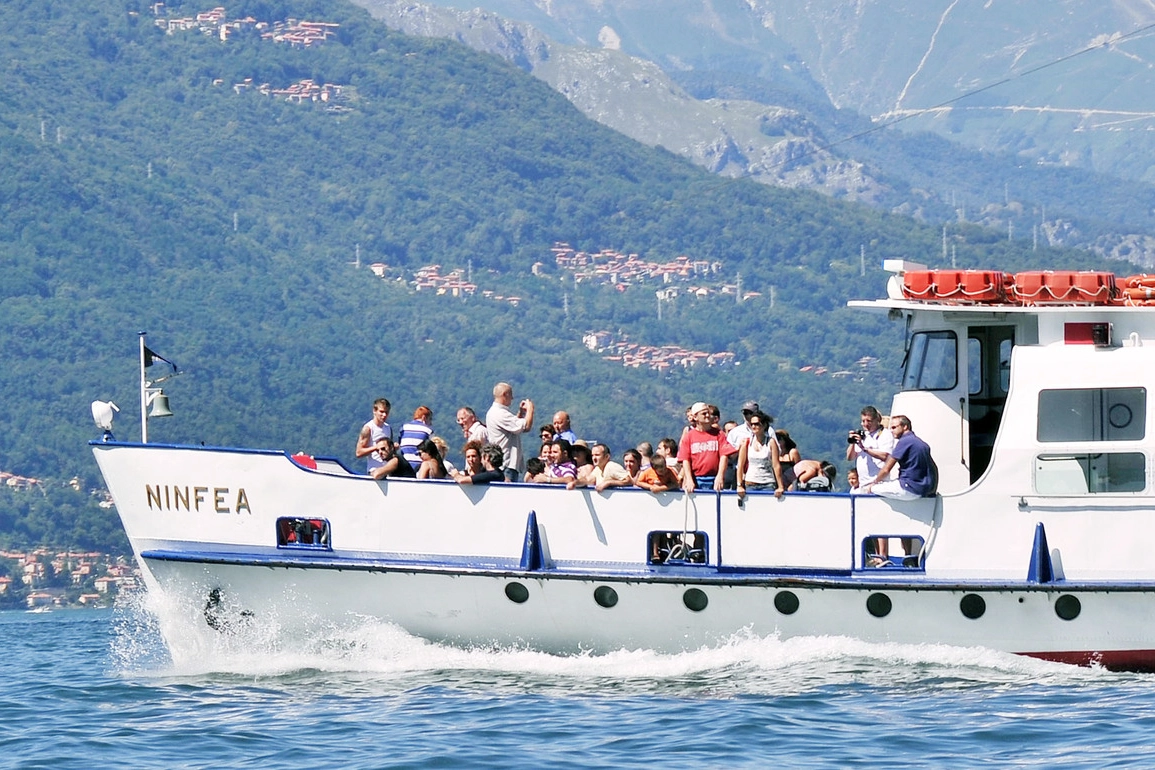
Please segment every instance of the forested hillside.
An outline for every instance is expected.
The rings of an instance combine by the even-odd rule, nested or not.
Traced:
[[[304,48],[266,38],[253,24],[225,40],[196,28],[165,32],[144,2],[18,0],[0,5],[3,83],[0,93],[0,263],[5,273],[0,285],[0,470],[43,479],[54,491],[76,475],[83,490],[101,485],[86,442],[97,435],[88,413],[94,398],[119,403],[118,439],[137,439],[137,331],[186,373],[166,384],[176,417],[150,422],[150,440],[285,448],[352,460],[353,442],[375,396],[391,398],[396,422],[428,403],[437,432],[459,445],[453,412],[462,403],[487,408],[493,382],[503,378],[538,403],[542,422],[557,408],[571,411],[578,434],[609,441],[614,449],[678,432],[685,404],[705,398],[732,415],[741,401],[755,397],[798,437],[807,455],[832,455],[862,402],[888,399],[900,356],[901,331],[880,318],[848,313],[843,302],[883,291],[882,257],[942,258],[942,231],[804,193],[718,180],[665,152],[644,148],[581,117],[561,96],[511,66],[449,42],[410,38],[385,30],[360,10],[340,2],[250,2],[227,7],[228,18],[273,22],[295,19],[338,24],[327,40]],[[737,281],[760,295],[742,303],[720,293],[665,302],[659,323],[653,285],[601,286],[578,283],[553,264],[550,247],[558,240],[592,251],[611,247],[662,260],[682,255],[719,264],[711,285]],[[32,491],[0,495],[0,541],[107,547],[122,543],[113,512]],[[624,331],[637,341],[735,353],[736,365],[661,374],[604,360],[580,345],[583,332]],[[1083,253],[1028,252],[998,234],[967,227],[949,233],[959,265],[1080,267],[1091,263]],[[409,282],[415,269],[430,264],[469,270],[479,288],[522,297],[520,304],[417,292]],[[295,101],[274,93],[306,80],[341,87],[327,101]],[[845,371],[866,353],[882,360],[860,376],[834,380],[798,370],[812,364]],[[193,18],[210,7],[175,3],[162,13]],[[389,265],[385,281],[364,267],[376,261]]]

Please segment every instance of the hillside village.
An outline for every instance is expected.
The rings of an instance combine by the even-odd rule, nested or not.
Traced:
[[[684,296],[698,300],[718,299],[741,302],[762,298],[762,292],[742,290],[740,280],[730,283],[716,281],[723,267],[719,261],[696,260],[684,255],[662,262],[644,260],[637,254],[607,248],[596,252],[578,251],[566,242],[557,241],[550,249],[555,267],[573,276],[573,282],[604,286],[620,292],[644,284],[657,285],[655,292],[659,304]],[[581,337],[585,348],[627,368],[644,368],[661,373],[703,367],[738,365],[735,354],[728,351],[712,352],[689,349],[676,345],[652,346],[631,342],[627,335],[593,329]],[[525,300],[520,296],[481,288],[472,278],[472,269],[454,268],[447,271],[439,263],[418,268],[407,282],[415,291],[456,298],[480,297],[517,306]],[[860,381],[876,359],[864,357],[853,370],[830,372],[833,377],[851,377]],[[377,278],[405,280],[405,276],[385,263],[375,262],[367,266]],[[827,367],[810,363],[799,368],[800,372],[821,376],[828,373]],[[548,275],[545,262],[539,261],[530,268],[533,275],[541,277]]]
[[[53,551],[46,547],[28,551],[10,550],[0,551],[0,570],[0,607],[35,609],[50,609],[80,606],[85,607],[100,607],[111,606],[119,592],[139,588],[139,570],[125,556],[115,557],[98,552]]]
[[[304,48],[320,44],[335,34],[339,24],[329,22],[303,21],[292,18],[273,22],[259,21],[250,16],[242,19],[228,20],[225,7],[218,7],[199,13],[194,17],[169,17],[164,2],[157,2],[151,6],[156,25],[168,34],[185,31],[197,31],[206,35],[216,36],[223,42],[240,34],[249,33],[258,34],[262,40]]]
[[[274,22],[258,21],[250,16],[240,19],[228,19],[225,8],[220,6],[193,16],[177,17],[167,16],[165,3],[159,2],[151,6],[155,25],[169,34],[193,31],[206,35],[218,37],[224,43],[240,35],[257,35],[261,40],[303,48],[320,45],[335,34],[340,25],[332,22],[306,21],[292,18]],[[258,83],[252,78],[245,78],[242,82],[232,84],[233,91],[238,94],[250,91],[265,96],[280,98],[292,103],[320,102],[326,104],[329,112],[348,112],[350,108],[334,103],[347,97],[348,85],[317,83],[310,79],[303,79],[280,88],[266,82]],[[212,81],[214,86],[224,85],[223,78]]]
[[[722,296],[741,302],[763,296],[760,292],[742,290],[740,283],[711,282],[706,280],[717,276],[723,268],[720,261],[696,260],[684,255],[662,262],[642,260],[637,253],[626,253],[613,249],[604,249],[593,253],[576,250],[565,242],[556,242],[551,248],[557,268],[572,273],[575,283],[590,283],[610,286],[619,291],[625,291],[632,285],[659,283],[668,287],[658,294],[661,299],[674,299],[682,293],[698,298]],[[534,264],[534,274],[540,274],[544,263]]]

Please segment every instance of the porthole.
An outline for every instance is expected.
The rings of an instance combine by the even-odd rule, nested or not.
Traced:
[[[696,588],[690,588],[685,591],[683,597],[683,601],[686,607],[695,612],[699,612],[705,609],[708,604],[708,598],[704,591]]]
[[[523,584],[516,582],[510,582],[505,587],[505,593],[508,599],[519,604],[526,602],[530,596],[528,590]]]
[[[1133,412],[1127,405],[1120,403],[1116,403],[1109,408],[1108,415],[1108,419],[1110,424],[1113,428],[1121,430],[1130,426],[1133,419]]]
[[[598,586],[594,592],[594,599],[597,604],[605,608],[610,608],[615,606],[618,602],[618,594],[614,588],[607,586]]]
[[[1057,616],[1064,620],[1072,620],[1078,617],[1081,611],[1081,601],[1074,595],[1067,594],[1059,597],[1055,602],[1054,608]]]
[[[774,605],[778,612],[785,615],[790,615],[795,613],[799,608],[800,603],[797,595],[790,591],[779,591],[774,598]]]
[[[867,598],[866,605],[867,610],[872,616],[880,618],[887,616],[891,612],[892,606],[892,601],[886,594],[880,593],[874,593]]]
[[[983,616],[986,610],[986,603],[984,598],[977,594],[965,594],[960,601],[960,610],[963,615],[970,619],[977,619]]]

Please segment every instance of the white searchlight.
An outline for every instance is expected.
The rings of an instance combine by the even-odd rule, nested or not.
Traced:
[[[102,441],[108,441],[113,440],[112,429],[114,414],[120,410],[115,403],[108,401],[96,401],[92,402],[91,409],[95,425],[103,431]]]

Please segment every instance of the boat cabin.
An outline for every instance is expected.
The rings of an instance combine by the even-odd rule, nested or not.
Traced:
[[[894,398],[890,413],[908,415],[915,433],[930,444],[940,473],[939,493],[952,494],[981,483],[1002,485],[991,490],[1022,496],[1144,492],[1151,460],[1146,395],[1147,382],[1155,376],[1155,304],[1144,298],[1146,276],[1133,276],[1118,284],[1113,274],[1098,272],[1035,272],[1012,274],[972,270],[931,270],[907,262],[887,261],[884,266],[892,272],[886,300],[854,302],[850,306],[883,310],[906,325],[905,356],[901,388]]]

